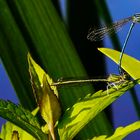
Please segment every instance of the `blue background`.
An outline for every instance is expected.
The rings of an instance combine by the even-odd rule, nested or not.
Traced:
[[[112,104],[113,110],[113,117],[114,127],[116,128],[119,126],[125,126],[139,120],[136,113],[130,93],[128,92],[122,96],[116,101]],[[107,0],[109,10],[111,14],[113,21],[116,21],[133,15],[140,12],[140,1],[138,0],[132,0],[134,1],[128,0],[116,0],[118,1],[112,0]],[[139,60],[140,60],[140,38],[139,40],[140,34],[140,25],[136,23],[135,27],[134,27],[126,48],[125,53]],[[121,43],[121,47],[123,45],[125,38],[130,26],[131,22],[126,25],[118,32],[118,36]],[[118,73],[118,66],[113,62],[110,59],[106,58],[108,67],[108,73]],[[136,140],[140,138],[140,130],[137,131],[131,134],[124,139],[128,140]],[[105,46],[108,48],[112,48],[112,45],[109,39],[110,38],[106,38],[104,42],[105,42]],[[139,99],[140,101],[140,97],[139,93],[140,89],[140,85],[137,85],[135,88],[137,92],[138,101]]]
[[[113,114],[114,128],[116,128],[119,126],[125,126],[139,120],[135,111],[135,109],[133,103],[131,99],[131,94],[130,96],[129,92],[122,96],[115,102],[112,104],[113,110]],[[136,13],[140,12],[140,1],[138,0],[116,0],[118,1],[112,0],[107,0],[108,5],[113,21],[116,21],[133,15]],[[9,100],[15,103],[19,103],[15,93],[2,64],[1,62],[0,64],[0,98],[7,100]],[[140,25],[136,24],[132,32],[130,39],[129,39],[125,53],[134,57],[139,60],[140,58],[139,51],[140,53],[140,38],[139,40],[140,34]],[[118,68],[116,64],[109,59],[107,57],[106,59],[108,67],[107,70],[108,70],[108,74],[111,73],[118,73]],[[122,45],[125,39],[126,35],[131,23],[129,23],[122,28],[118,33],[119,38]],[[138,139],[138,136],[140,139],[140,131],[136,131],[130,135],[126,138],[124,139],[130,140],[134,140]],[[112,46],[111,42],[109,38],[106,38],[104,41],[106,47],[108,48],[112,48]],[[140,86],[138,84],[136,87],[137,93],[137,97],[140,90]],[[1,117],[0,120],[0,127],[4,121]],[[140,101],[140,96],[138,98]]]

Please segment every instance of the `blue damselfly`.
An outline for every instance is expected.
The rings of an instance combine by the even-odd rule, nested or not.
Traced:
[[[119,70],[120,74],[122,74],[122,70],[121,67],[123,55],[124,52],[129,38],[132,30],[134,26],[136,23],[140,23],[140,13],[137,13],[132,16],[121,20],[113,23],[109,26],[106,26],[102,28],[96,29],[90,29],[88,35],[87,34],[87,39],[89,39],[91,41],[96,41],[104,39],[104,37],[108,34],[110,34],[117,31],[124,25],[129,22],[131,22],[131,24],[125,40],[120,54],[119,63]]]

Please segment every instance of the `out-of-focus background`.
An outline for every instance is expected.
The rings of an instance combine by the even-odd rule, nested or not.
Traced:
[[[131,96],[129,92],[125,94],[112,104],[112,108],[113,122],[114,128],[117,128],[119,126],[125,126],[138,120],[139,120],[139,118],[135,110],[133,101],[131,100]],[[118,1],[111,0],[107,0],[108,8],[112,18],[114,22],[115,21],[131,16],[132,16],[136,13],[140,12],[140,1],[138,0],[132,0],[134,1],[126,0],[116,0]],[[19,103],[11,83],[3,66],[2,61],[0,64],[0,98],[1,98],[5,100],[9,100],[15,103]],[[140,38],[139,40],[140,34],[140,24],[136,24],[132,32],[130,39],[129,39],[125,53],[130,55],[138,59],[139,61],[140,57]],[[118,66],[113,62],[107,58],[106,57],[107,70],[107,74],[114,73],[118,74]],[[131,22],[126,25],[118,32],[118,36],[122,46],[129,28],[131,23]],[[140,131],[137,131],[127,137],[126,139],[129,140],[135,140],[139,138],[140,136]],[[108,36],[104,40],[104,46],[108,48],[112,48],[112,44]],[[138,101],[140,101],[140,97],[139,93],[140,89],[140,85],[137,85],[135,89],[136,89],[137,97]],[[61,6],[63,10],[62,9],[64,17],[65,15],[65,2],[66,1],[62,0],[62,4]],[[0,118],[0,126],[4,123],[4,119]]]

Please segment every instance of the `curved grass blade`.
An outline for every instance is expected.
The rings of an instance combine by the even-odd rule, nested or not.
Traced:
[[[136,59],[132,57],[125,54],[123,54],[122,64],[121,64],[123,69],[133,78],[136,79],[140,78],[140,71],[139,73],[140,69],[140,61],[139,61]],[[110,58],[115,62],[118,64],[119,62],[120,51],[119,53],[118,51],[107,48],[98,48],[99,52],[100,51]]]
[[[2,1],[4,0],[0,1],[0,46],[0,56],[3,63],[10,79],[15,90],[21,105],[25,108],[28,109],[33,110],[35,107],[35,101],[32,94],[32,90],[30,84],[29,78],[29,74],[27,70],[28,66],[27,60],[26,57],[28,50],[27,45],[21,33],[19,28],[18,28],[13,16],[7,4],[7,1]]]

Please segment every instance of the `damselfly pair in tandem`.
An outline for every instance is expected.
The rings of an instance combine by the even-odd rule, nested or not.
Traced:
[[[104,37],[108,34],[110,34],[114,32],[114,31],[118,31],[124,25],[129,22],[131,22],[131,24],[125,40],[123,45],[122,50],[120,54],[119,63],[119,69],[120,75],[116,75],[112,74],[106,79],[95,79],[79,80],[69,80],[67,81],[61,80],[57,82],[52,84],[52,86],[59,86],[69,84],[83,83],[92,82],[107,82],[107,90],[110,87],[114,86],[117,90],[117,85],[118,85],[126,81],[127,81],[126,74],[124,74],[121,68],[122,61],[123,55],[124,52],[129,38],[132,30],[134,26],[136,23],[140,23],[140,13],[137,13],[132,16],[121,20],[116,22],[109,26],[106,26],[102,28],[96,29],[90,29],[88,36],[87,34],[87,39],[89,39],[91,41],[96,41],[104,39]]]
[[[125,49],[129,38],[132,30],[134,26],[136,23],[140,23],[140,13],[136,14],[133,15],[133,16],[126,18],[116,22],[109,26],[106,26],[102,28],[96,29],[90,29],[88,36],[87,34],[87,39],[89,39],[91,41],[96,41],[104,39],[104,37],[108,34],[110,34],[114,32],[114,31],[118,31],[122,26],[131,21],[131,25],[128,32],[120,54],[119,65],[119,69],[120,75],[111,74],[107,79],[95,79],[79,80],[67,80],[69,81],[59,80],[59,81],[52,84],[51,86],[58,86],[74,84],[94,82],[107,82],[107,90],[108,92],[108,88],[113,86],[114,87],[117,89],[117,85],[119,85],[123,83],[128,80],[127,78],[128,76],[129,75],[123,72],[122,71],[121,66],[123,55]]]
[[[140,23],[140,13],[136,13],[138,14],[135,14],[132,16],[121,20],[111,24],[110,26],[106,26],[102,28],[96,29],[91,29],[89,30],[89,34],[87,35],[87,39],[89,39],[91,41],[96,41],[104,39],[104,37],[108,34],[110,34],[117,31],[121,28],[122,28],[122,26],[129,22],[131,22],[131,24],[125,40],[120,54],[119,63],[119,71],[121,75],[122,73],[122,69],[121,69],[123,54],[125,50],[128,40],[130,36],[131,32],[133,28],[136,23]]]

